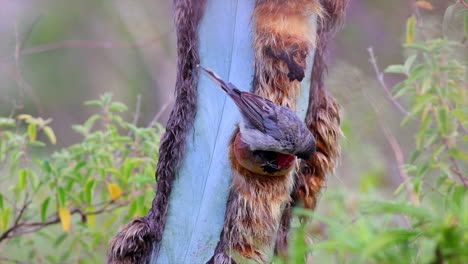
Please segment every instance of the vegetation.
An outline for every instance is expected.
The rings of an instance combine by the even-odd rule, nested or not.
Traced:
[[[416,17],[408,18],[406,42],[404,46],[407,57],[403,64],[389,66],[384,72],[403,76],[403,80],[389,91],[383,79],[383,73],[379,72],[372,49],[369,49],[371,60],[380,84],[386,91],[395,108],[405,114],[402,125],[413,123],[419,127],[414,137],[414,150],[408,159],[404,159],[399,140],[393,136],[371,98],[366,98],[371,103],[399,167],[397,171],[402,183],[387,200],[379,190],[364,190],[358,195],[346,190],[335,191],[327,190],[321,205],[326,207],[323,213],[316,213],[300,209],[296,210],[297,215],[303,217],[313,217],[314,222],[300,225],[295,230],[288,260],[278,260],[278,263],[303,263],[304,255],[312,252],[316,263],[448,263],[468,263],[468,179],[464,171],[468,157],[466,150],[468,139],[467,127],[468,123],[468,107],[466,40],[468,33],[461,27],[453,29],[451,25],[443,25],[443,29],[459,30],[454,39],[447,36],[415,41],[416,27]],[[458,20],[464,20],[465,30],[468,29],[468,10],[462,8],[460,3],[448,7],[443,23],[453,23]],[[410,105],[407,111],[397,100],[402,98]],[[309,233],[313,234],[314,244],[307,239]],[[368,177],[361,180],[368,181]]]
[[[84,124],[73,126],[73,130],[83,136],[83,141],[50,154],[41,152],[46,146],[46,141],[54,145],[57,140],[53,131],[49,125],[51,121],[22,114],[12,117],[0,118],[0,167],[2,178],[0,194],[0,262],[5,261],[24,263],[103,263],[108,241],[121,225],[135,218],[146,214],[154,196],[154,174],[158,153],[159,142],[163,129],[159,124],[155,123],[148,127],[138,127],[134,123],[125,122],[118,113],[128,110],[122,103],[112,101],[110,94],[104,94],[99,100],[85,102],[86,105],[100,108],[100,113],[92,115]]]

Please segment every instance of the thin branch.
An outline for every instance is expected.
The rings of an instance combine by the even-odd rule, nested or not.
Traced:
[[[25,201],[18,214],[14,221],[14,224],[8,229],[0,236],[0,241],[4,240],[4,239],[8,238],[9,234],[15,231],[16,228],[20,226],[20,223],[19,223],[25,211],[31,202],[32,201],[28,201],[28,195],[26,195]]]
[[[463,0],[459,0],[459,4],[460,3],[466,8],[468,8],[468,4]]]
[[[398,174],[408,193],[411,201],[414,205],[419,206],[420,202],[418,196],[414,190],[414,187],[408,175],[403,168],[404,164],[405,164],[404,159],[404,155],[400,145],[398,141],[391,133],[388,127],[384,124],[382,115],[377,107],[371,99],[367,96],[370,103],[375,113],[376,113],[378,122],[383,132],[385,137],[390,145],[394,155],[398,168]]]
[[[141,110],[141,94],[138,94],[137,96],[137,100],[136,104],[135,111],[133,118],[132,125],[135,126],[137,125],[139,118]],[[127,137],[131,137],[132,133],[133,135],[133,130],[129,130],[128,134],[127,132]]]
[[[170,105],[172,103],[173,99],[171,96],[161,108],[158,112],[153,118],[150,123],[149,122],[148,128],[153,127],[160,118],[162,115]]]
[[[405,115],[410,115],[410,114],[392,95],[390,90],[386,84],[384,80],[384,74],[379,69],[372,47],[369,47],[368,50],[370,57],[370,61],[372,65],[376,75],[377,79],[384,90],[387,98],[399,111]]]
[[[60,222],[60,216],[55,216],[44,222],[26,222],[20,223],[19,221],[15,221],[15,224],[11,227],[4,233],[0,237],[0,242],[6,239],[9,239],[13,237],[16,237],[39,230],[51,225],[56,224]],[[118,208],[128,205],[130,203],[127,201],[119,203],[113,201],[109,201],[103,205],[103,207],[98,210],[90,212],[84,212],[83,208],[79,207],[75,208],[70,211],[71,214],[78,214],[84,217],[91,215],[95,215],[108,212],[111,212]],[[112,205],[116,205],[110,208],[108,207]]]
[[[70,40],[52,43],[23,49],[21,52],[22,55],[27,55],[56,50],[59,49],[75,47],[89,48],[106,49],[117,49],[137,47],[142,47],[150,44],[163,38],[172,33],[172,29],[158,36],[145,40],[137,42],[119,42],[103,41],[81,40]]]
[[[19,260],[6,257],[0,257],[0,262],[3,261],[15,263],[22,264],[26,262],[24,262]]]
[[[30,97],[36,108],[39,115],[43,115],[44,113],[43,109],[40,102],[39,97],[35,94],[34,90],[30,84],[26,80],[23,76],[21,69],[20,56],[24,42],[27,37],[27,34],[20,40],[18,29],[18,25],[16,20],[14,23],[15,42],[14,61],[15,68],[14,69],[15,79],[17,82],[19,88],[19,92],[20,102],[24,101],[25,92],[28,92]]]
[[[418,206],[420,203],[420,201],[417,194],[415,193],[413,185],[408,174],[404,171],[403,167],[405,163],[404,160],[404,155],[400,145],[398,141],[392,134],[388,128],[383,121],[384,119],[381,114],[380,111],[370,96],[363,89],[361,91],[368,101],[376,114],[379,125],[384,133],[384,135],[390,145],[394,155],[398,168],[398,174],[408,193],[411,201],[414,205]],[[405,218],[405,221],[408,225],[409,220]],[[371,47],[369,53],[373,54]],[[373,57],[373,55],[370,56]]]

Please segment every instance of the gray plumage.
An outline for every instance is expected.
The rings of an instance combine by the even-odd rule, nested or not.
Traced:
[[[315,152],[316,144],[315,138],[305,124],[291,109],[277,104],[269,100],[252,93],[238,90],[232,83],[224,82],[216,73],[209,69],[198,66],[213,81],[223,89],[236,104],[239,107],[242,117],[240,124],[240,131],[242,140],[247,143],[252,151],[270,151],[295,155],[300,158],[307,160]]]

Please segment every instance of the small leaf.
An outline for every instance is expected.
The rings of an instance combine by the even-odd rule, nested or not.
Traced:
[[[0,192],[0,210],[4,208],[4,199],[2,194]]]
[[[450,155],[457,159],[465,161],[468,161],[468,153],[467,153],[462,150],[456,148],[452,148],[451,150],[450,148]]]
[[[65,206],[66,202],[66,195],[65,190],[61,187],[59,187],[58,190],[58,197],[60,206]]]
[[[17,119],[22,120],[29,121],[33,118],[31,117],[33,116],[25,114],[21,114],[17,116]]]
[[[8,227],[12,212],[12,209],[9,207],[2,209],[0,216],[0,226],[2,231],[5,231]]]
[[[430,2],[423,0],[418,0],[420,1],[416,1],[416,5],[421,8],[428,10],[433,10],[433,6]]]
[[[368,245],[362,252],[361,256],[363,260],[379,252],[382,252],[383,249],[391,246],[391,245],[400,243],[404,241],[409,241],[420,233],[414,231],[404,230],[390,230],[392,231],[387,231],[378,235],[375,239],[371,241]]]
[[[110,194],[112,200],[115,200],[122,196],[122,191],[120,187],[116,184],[108,184],[107,186],[109,194]]]
[[[415,55],[413,55],[407,58],[404,64],[404,68],[405,67],[407,72],[409,72],[414,62],[417,57],[416,53]]]
[[[386,73],[391,73],[406,74],[407,72],[406,67],[403,65],[389,65],[385,70]]]
[[[38,141],[30,141],[32,142],[27,142],[27,146],[40,147],[45,147],[46,145],[45,143]]]
[[[11,118],[0,118],[0,127],[14,127],[15,125],[15,120]]]
[[[45,200],[44,201],[41,206],[41,221],[44,222],[46,221],[47,213],[48,206],[50,201],[50,197]]]
[[[46,125],[43,129],[44,132],[48,138],[51,143],[55,145],[56,143],[56,137],[54,131],[50,128],[52,127],[47,126]]]
[[[406,26],[406,44],[412,44],[414,41],[415,28],[416,24],[416,20],[415,16],[410,16],[412,17],[408,18]]]
[[[92,204],[92,200],[93,188],[95,184],[95,180],[93,179],[86,184],[85,189],[85,199],[89,206],[90,205]]]
[[[430,211],[426,209],[408,204],[399,202],[380,202],[374,201],[376,202],[366,202],[362,203],[361,212],[369,214],[401,214],[410,216],[420,220],[424,220],[431,217]]]
[[[127,110],[127,106],[122,103],[118,102],[115,102],[111,103],[109,107],[109,111],[114,112],[123,112]]]
[[[25,169],[21,169],[19,172],[18,187],[20,190],[24,190],[26,186],[27,182],[28,171]]]
[[[443,107],[437,110],[437,117],[440,130],[444,136],[449,134],[448,113],[447,108]]]
[[[37,133],[37,129],[36,124],[29,124],[28,128],[28,132],[30,140],[31,141],[35,141],[36,139]]]
[[[70,230],[71,224],[71,214],[67,207],[60,207],[59,210],[59,215],[63,230],[63,231],[67,232]]]
[[[87,101],[83,104],[90,106],[102,106],[102,105],[101,101],[95,100],[89,100],[91,101]]]

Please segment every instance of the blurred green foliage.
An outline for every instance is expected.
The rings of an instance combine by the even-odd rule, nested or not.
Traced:
[[[418,129],[413,137],[415,144],[411,156],[399,165],[398,173],[402,183],[388,199],[378,188],[382,173],[372,169],[360,179],[361,193],[354,193],[349,190],[327,191],[321,205],[327,207],[319,212],[296,209],[296,215],[302,219],[314,218],[314,221],[296,222],[291,236],[290,255],[285,259],[280,258],[274,263],[305,263],[307,259],[313,259],[313,263],[422,263],[427,264],[450,263],[468,263],[468,179],[465,173],[468,156],[466,149],[468,142],[467,130],[468,120],[467,59],[460,55],[466,52],[466,37],[463,30],[463,23],[457,28],[450,25],[443,25],[444,29],[450,28],[451,32],[459,32],[455,39],[447,36],[444,31],[441,38],[417,39],[416,17],[408,18],[405,48],[406,59],[403,64],[388,66],[385,72],[402,75],[404,79],[393,87],[390,100],[397,104],[397,98],[407,100],[409,107],[401,124],[417,124]],[[444,23],[453,23],[455,15],[464,22],[466,28],[468,12],[459,2],[448,8],[443,19]],[[397,160],[402,156],[400,144],[382,121],[381,127]],[[379,110],[374,106],[377,116]]]
[[[157,123],[149,127],[139,127],[135,125],[138,117],[136,113],[134,124],[123,120],[120,114],[128,109],[123,103],[111,101],[111,94],[103,94],[99,100],[89,101],[84,104],[97,108],[99,112],[91,116],[82,124],[72,126],[73,130],[82,135],[82,141],[48,155],[41,154],[42,158],[34,155],[35,149],[47,147],[47,142],[55,144],[57,140],[53,131],[49,125],[52,120],[45,120],[22,114],[15,118],[0,118],[0,168],[2,175],[2,184],[0,188],[0,247],[2,258],[0,262],[13,259],[28,263],[104,263],[108,240],[122,224],[147,213],[154,195],[154,172],[156,165],[160,137],[164,129]]]

